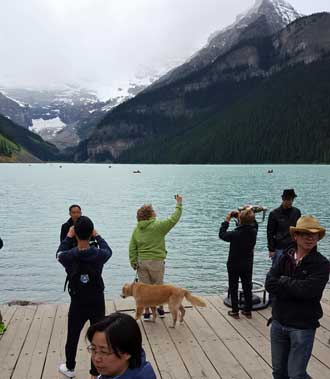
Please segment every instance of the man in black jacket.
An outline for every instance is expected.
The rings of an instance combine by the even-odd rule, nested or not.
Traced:
[[[234,211],[228,213],[225,220],[221,225],[219,232],[219,238],[230,243],[229,253],[227,263],[227,267],[229,282],[229,287],[232,309],[228,314],[237,319],[239,318],[238,289],[239,279],[241,279],[244,296],[244,309],[241,314],[251,319],[252,301],[252,276],[253,266],[254,248],[256,241],[258,226],[256,222],[254,213],[251,208],[240,212]],[[230,221],[232,217],[238,218],[239,224],[233,231],[227,231]]]
[[[276,260],[278,259],[285,249],[289,248],[293,241],[292,240],[290,234],[290,226],[295,226],[297,221],[301,215],[301,213],[299,209],[292,206],[294,200],[297,196],[295,193],[294,189],[284,189],[282,196],[282,205],[270,212],[267,227],[267,235],[269,255],[275,265]]]
[[[329,279],[330,264],[328,260],[317,251],[317,242],[325,236],[325,230],[317,219],[311,216],[303,216],[298,219],[296,227],[290,227],[291,236],[296,242],[296,247],[285,251],[267,275],[266,282],[266,288],[274,297],[272,311],[271,343],[273,374],[274,379],[306,379],[310,378],[306,371],[312,351],[316,328],[319,326],[319,320],[323,314],[320,302],[324,288]]]
[[[61,243],[57,252],[57,259],[65,268],[67,275],[69,292],[71,300],[68,317],[68,326],[67,339],[65,348],[66,358],[66,363],[61,364],[58,370],[66,376],[71,378],[75,376],[75,360],[80,333],[86,321],[89,320],[91,325],[103,319],[105,315],[104,285],[102,277],[103,266],[112,255],[112,251],[104,239],[98,234],[94,228],[93,222],[87,216],[81,216],[69,230],[66,238]],[[95,379],[98,373],[93,363],[90,372]],[[91,237],[94,237],[99,247],[89,245]],[[77,246],[72,248],[72,242],[73,238],[77,238]]]
[[[78,219],[82,214],[81,208],[78,204],[74,204],[69,207],[69,212],[70,218],[61,226],[60,241],[61,242],[65,239],[68,233],[71,226],[73,226]],[[74,238],[71,243],[75,246],[77,245],[77,240]]]

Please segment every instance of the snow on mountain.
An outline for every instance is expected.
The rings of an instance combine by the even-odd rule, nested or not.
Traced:
[[[54,136],[60,131],[67,126],[66,125],[58,116],[54,118],[46,120],[42,118],[36,119],[32,119],[33,126],[29,127],[29,130],[41,135],[42,133],[43,135],[46,130],[46,132],[51,134]]]
[[[274,7],[278,14],[283,20],[287,25],[303,15],[296,11],[291,4],[283,0],[271,0],[272,4],[273,2]]]

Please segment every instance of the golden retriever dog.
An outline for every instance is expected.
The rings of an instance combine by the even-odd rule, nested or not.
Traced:
[[[206,303],[201,299],[193,295],[186,289],[176,287],[173,285],[152,285],[136,282],[132,283],[127,283],[123,285],[121,297],[125,298],[130,296],[134,297],[136,304],[136,310],[135,319],[138,320],[141,316],[144,308],[149,306],[152,310],[152,321],[155,322],[156,318],[156,305],[168,304],[171,315],[172,313],[173,323],[172,328],[174,328],[176,324],[179,310],[180,312],[180,317],[179,321],[182,323],[184,318],[185,310],[182,304],[184,298],[195,306],[205,307]]]

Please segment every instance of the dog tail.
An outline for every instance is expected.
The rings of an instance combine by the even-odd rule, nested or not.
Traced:
[[[206,307],[206,303],[200,298],[191,294],[187,289],[185,293],[185,298],[193,305],[195,306]]]

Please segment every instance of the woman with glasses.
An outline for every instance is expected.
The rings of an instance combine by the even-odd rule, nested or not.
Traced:
[[[99,379],[156,379],[155,373],[150,363],[146,361],[146,356],[142,346],[142,336],[138,324],[131,316],[117,312],[112,314],[101,321],[89,327],[86,337],[91,344],[87,348],[91,356],[93,363],[100,374]]]

